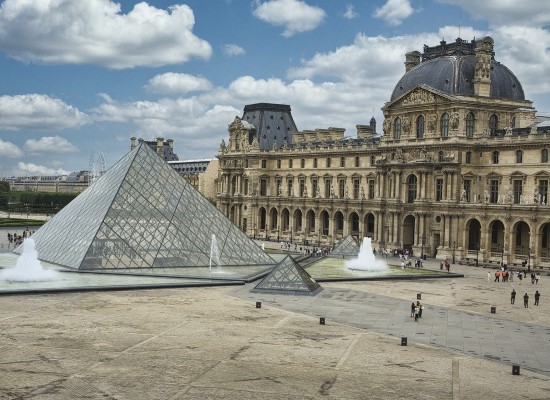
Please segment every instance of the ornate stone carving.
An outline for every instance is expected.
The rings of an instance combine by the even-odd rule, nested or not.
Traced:
[[[435,113],[430,113],[427,118],[427,124],[428,132],[435,132],[436,126],[437,117]]]
[[[402,105],[417,104],[427,103],[434,102],[435,98],[434,94],[431,93],[424,90],[415,90],[403,99],[402,104]]]
[[[459,113],[455,111],[455,112],[452,113],[450,119],[450,124],[451,130],[458,130],[459,124]]]
[[[220,144],[220,150],[219,148],[220,153],[225,154],[227,152],[227,148],[224,140],[223,137]]]
[[[409,134],[410,133],[411,125],[411,121],[410,117],[406,116],[405,116],[403,117],[402,118],[402,124],[403,130],[405,134]]]

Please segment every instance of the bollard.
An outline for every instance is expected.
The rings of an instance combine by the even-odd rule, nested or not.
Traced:
[[[407,337],[402,337],[401,340],[401,346],[407,346]]]
[[[496,313],[496,308],[497,307],[493,306],[491,308],[491,313],[494,314]]]
[[[256,302],[256,308],[261,308],[261,302]]]
[[[417,300],[421,300],[421,293],[417,293]]]
[[[512,368],[512,375],[520,375],[520,366],[518,365],[513,365]]]
[[[325,319],[324,317],[320,317],[320,325],[325,325]]]

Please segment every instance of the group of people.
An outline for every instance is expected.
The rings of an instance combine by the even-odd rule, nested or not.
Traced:
[[[414,317],[415,321],[417,321],[419,320],[417,319],[422,317],[423,306],[418,300],[415,304],[415,302],[412,302],[411,307],[411,317]]]
[[[412,266],[412,259],[408,258],[408,256],[403,255],[399,258],[401,259],[401,263],[400,264],[402,269],[404,269],[406,267],[411,268]],[[423,267],[422,260],[418,258],[415,260],[414,261],[414,268],[421,268]]]
[[[514,271],[509,271],[502,266],[499,270],[495,271],[494,276],[494,282],[513,282],[514,276],[516,274],[520,284],[524,277],[527,277],[527,271],[522,271],[518,270]],[[537,284],[541,276],[537,273],[533,272],[530,275],[532,285],[533,284]],[[487,272],[487,279],[488,281],[492,278],[490,272]]]
[[[24,230],[22,234],[20,236],[18,233],[14,232],[13,234],[8,232],[7,235],[8,242],[11,246],[13,243],[14,247],[15,247],[21,244],[22,244],[23,240],[31,236],[34,232],[33,230],[32,232],[29,230]]]
[[[450,264],[448,260],[446,259],[440,262],[440,270],[446,269],[445,270],[448,272],[450,272]]]
[[[529,306],[529,296],[527,292],[526,292],[523,297],[524,301],[524,308],[528,308]],[[539,305],[540,295],[539,291],[537,289],[534,295],[535,300],[534,305],[537,306]],[[511,305],[515,303],[516,292],[514,288],[511,293]]]

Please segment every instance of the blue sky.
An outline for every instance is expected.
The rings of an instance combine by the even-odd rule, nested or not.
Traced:
[[[453,41],[459,36],[466,40],[489,35],[495,39],[496,59],[510,68],[521,81],[527,98],[533,101],[538,112],[550,114],[550,9],[547,0],[391,0],[368,1],[308,0],[152,0],[148,2],[97,0],[3,0],[0,8],[0,177],[52,175],[87,169],[93,151],[103,151],[108,168],[129,150],[130,137],[152,139],[159,136],[174,139],[176,152],[182,160],[215,157],[221,138],[227,139],[227,127],[248,103],[267,102],[289,104],[299,130],[334,127],[346,128],[346,135],[355,136],[355,125],[368,123],[373,114],[382,127],[381,110],[404,71],[404,54],[442,40]]]

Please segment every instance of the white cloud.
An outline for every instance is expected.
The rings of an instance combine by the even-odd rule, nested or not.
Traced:
[[[32,139],[27,140],[24,145],[24,149],[32,153],[76,153],[80,150],[65,138],[58,136],[49,137],[43,137],[38,140]]]
[[[212,50],[210,44],[194,35],[192,31],[195,22],[193,12],[187,5],[174,5],[165,10],[159,9],[142,2],[136,4],[133,9],[126,14],[122,14],[120,5],[110,0],[95,0],[77,1],[71,0],[35,1],[5,0],[0,7],[0,48],[13,58],[27,62],[40,62],[50,64],[89,64],[118,69],[146,66],[154,67],[163,65],[183,63],[195,57],[207,59],[211,56]]]
[[[396,26],[399,25],[414,12],[409,0],[389,0],[381,7],[376,9],[373,15],[374,17],[382,19],[392,26]]]
[[[199,77],[183,73],[163,73],[165,74],[157,75],[150,80],[145,87],[148,91],[157,93],[172,94],[183,94],[195,91],[203,91],[212,89],[212,85],[205,77]]]
[[[533,27],[542,27],[547,26],[550,22],[550,8],[547,0],[530,0],[526,2],[511,0],[436,0],[442,3],[451,4],[461,7],[469,13],[474,18],[487,20],[494,28],[504,25],[521,25]]]
[[[41,94],[25,94],[27,95],[4,96],[0,96],[0,130],[59,130],[69,128],[79,127],[90,122],[88,116],[80,111],[76,108],[67,104],[60,100]]]
[[[358,13],[354,11],[354,6],[350,4],[346,4],[346,10],[344,14],[343,15],[344,18],[349,19],[353,19],[358,17],[359,15]]]
[[[16,158],[19,157],[23,156],[23,151],[16,145],[10,142],[4,141],[0,139],[0,157]]]
[[[313,30],[319,26],[323,21],[326,15],[325,11],[319,7],[311,6],[300,0],[270,0],[266,2],[259,3],[257,8],[253,12],[254,16],[261,20],[276,26],[284,26],[285,29],[282,35],[285,37],[290,37],[297,33],[299,33]]]
[[[17,170],[14,176],[37,175],[68,175],[70,171],[63,170],[65,169],[59,168],[55,169],[44,166],[31,163],[18,162],[17,166]]]
[[[223,52],[228,56],[237,56],[246,54],[246,51],[241,47],[235,44],[225,44],[223,47]]]

